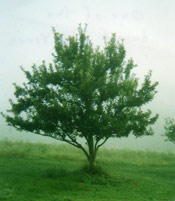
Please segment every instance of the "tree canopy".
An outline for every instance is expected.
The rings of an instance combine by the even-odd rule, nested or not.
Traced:
[[[128,137],[131,133],[137,137],[145,135],[153,135],[151,125],[156,122],[158,115],[152,116],[150,109],[145,112],[141,107],[153,100],[156,90],[157,82],[151,83],[151,71],[145,77],[143,83],[139,83],[139,80],[132,71],[135,66],[133,59],[126,60],[126,53],[123,42],[117,40],[116,34],[112,34],[110,40],[105,42],[104,48],[96,47],[94,48],[92,42],[86,32],[86,27],[82,29],[81,24],[78,28],[78,33],[74,36],[70,36],[64,39],[63,34],[59,33],[54,29],[55,49],[53,56],[53,63],[46,65],[45,60],[40,66],[32,65],[31,71],[27,71],[22,68],[27,80],[22,86],[14,84],[16,101],[10,100],[11,108],[7,114],[3,114],[8,124],[19,130],[27,131],[44,136],[48,136],[61,141],[66,142],[82,150],[85,154],[92,169],[95,165],[97,151],[110,137],[115,138]],[[80,137],[86,141],[86,145],[79,142]]]
[[[175,120],[173,119],[167,118],[165,122],[164,129],[165,127],[165,133],[162,135],[166,137],[166,141],[169,141],[175,143]]]

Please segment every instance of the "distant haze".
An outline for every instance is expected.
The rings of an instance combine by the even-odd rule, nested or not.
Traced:
[[[26,69],[30,70],[32,63],[40,64],[43,59],[47,63],[52,62],[52,58],[51,53],[55,50],[53,49],[54,43],[52,29],[53,25],[57,31],[62,33],[66,36],[77,33],[77,27],[79,23],[88,24],[87,32],[91,39],[94,45],[103,45],[103,36],[110,37],[111,33],[116,33],[119,39],[124,39],[124,43],[127,53],[127,58],[132,57],[138,66],[135,71],[138,78],[142,81],[146,73],[152,69],[152,81],[158,81],[159,85],[157,89],[158,93],[153,101],[145,108],[150,108],[154,114],[159,112],[160,118],[153,127],[155,133],[154,137],[143,137],[137,140],[133,136],[126,138],[116,140],[112,139],[105,145],[106,147],[163,151],[175,151],[175,144],[169,142],[165,142],[161,135],[164,131],[163,124],[166,117],[175,117],[175,96],[174,92],[175,82],[175,28],[174,24],[175,20],[175,0],[164,0],[94,0],[69,0],[65,1],[59,0],[32,0],[28,1],[18,0],[0,0],[0,23],[1,27],[0,34],[0,90],[1,94],[0,103],[0,110],[4,112],[11,107],[7,99],[13,98],[14,88],[12,84],[15,82],[19,84],[25,81],[24,75],[20,69],[21,64]],[[29,134],[19,133],[14,128],[9,128],[0,116],[0,139],[6,138],[12,140],[25,140],[35,142],[54,142],[50,139]]]

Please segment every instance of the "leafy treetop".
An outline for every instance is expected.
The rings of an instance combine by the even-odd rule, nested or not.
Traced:
[[[21,86],[15,84],[15,92],[16,102],[10,100],[11,108],[8,112],[13,115],[4,115],[8,124],[19,130],[29,131],[33,133],[54,138],[58,140],[63,141],[83,150],[91,166],[94,166],[97,151],[110,137],[128,137],[131,133],[137,137],[145,135],[152,135],[153,132],[150,126],[156,122],[158,115],[151,117],[151,110],[143,111],[142,106],[153,100],[156,90],[157,82],[151,83],[151,71],[146,75],[143,83],[139,86],[139,82],[132,70],[136,66],[131,58],[126,61],[125,56],[126,52],[123,43],[116,40],[116,35],[112,34],[110,40],[105,42],[103,50],[98,47],[94,48],[92,42],[86,34],[86,28],[82,29],[81,24],[78,29],[78,34],[74,36],[69,36],[65,41],[63,35],[53,30],[55,42],[55,50],[53,63],[50,63],[48,67],[44,61],[40,66],[32,65],[32,72],[22,69],[28,81]],[[78,142],[78,138],[84,138],[86,142],[88,149]]]

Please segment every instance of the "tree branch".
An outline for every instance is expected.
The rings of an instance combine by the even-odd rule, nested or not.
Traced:
[[[89,155],[85,148],[73,138],[68,134],[67,135],[72,141],[73,142],[76,144],[76,147],[81,149],[85,154],[88,159],[89,157]],[[69,142],[68,141],[68,143],[69,143]]]
[[[34,133],[42,136],[45,137],[50,137],[57,140],[68,143],[69,144],[73,146],[82,150],[86,156],[88,159],[89,157],[89,155],[85,148],[79,143],[68,134],[65,134],[71,139],[69,140],[68,140],[62,137],[62,138],[55,137],[52,135],[37,133],[36,132]]]
[[[106,137],[100,144],[98,144],[100,140],[98,141],[96,141],[95,146],[95,150],[97,151],[109,138],[110,137]]]

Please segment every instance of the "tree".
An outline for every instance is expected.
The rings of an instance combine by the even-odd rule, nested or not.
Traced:
[[[166,141],[174,142],[175,144],[175,120],[173,119],[167,118],[165,121],[165,126],[164,124],[165,131],[166,132],[162,135],[166,137]]]
[[[123,43],[116,40],[116,35],[112,34],[110,40],[106,41],[103,50],[99,47],[93,48],[93,44],[86,34],[86,27],[82,29],[81,24],[78,28],[78,34],[74,36],[69,36],[65,41],[63,35],[53,30],[55,42],[55,50],[53,63],[48,65],[44,62],[39,66],[33,65],[31,72],[22,69],[27,79],[27,81],[21,86],[14,84],[16,101],[10,100],[11,108],[7,114],[3,114],[8,125],[12,126],[21,131],[27,131],[44,136],[48,136],[55,139],[68,143],[82,150],[88,159],[90,169],[94,169],[96,165],[96,157],[98,149],[110,138],[115,138],[128,137],[131,133],[137,137],[145,135],[153,135],[151,125],[156,122],[158,115],[151,117],[151,110],[143,111],[142,106],[151,101],[156,93],[157,82],[151,84],[151,71],[146,75],[143,83],[139,86],[139,82],[134,73],[130,73],[136,66],[132,59],[125,60],[125,49]],[[86,145],[79,142],[80,137],[85,140]]]

